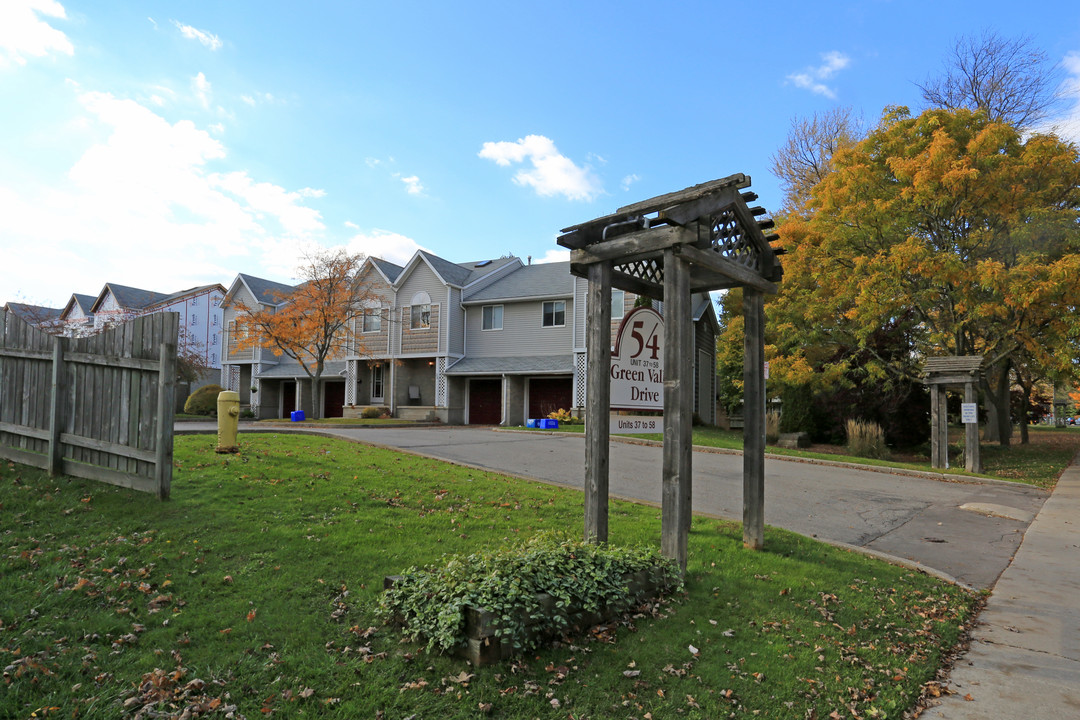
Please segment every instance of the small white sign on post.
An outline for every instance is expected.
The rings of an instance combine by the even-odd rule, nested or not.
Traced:
[[[978,407],[977,403],[961,403],[961,415],[962,423],[967,424],[978,424]]]
[[[610,419],[609,434],[650,434],[663,433],[663,418],[652,416],[629,416],[611,415]]]

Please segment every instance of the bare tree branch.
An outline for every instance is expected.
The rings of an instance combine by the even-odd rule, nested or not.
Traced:
[[[960,36],[944,62],[944,74],[939,77],[931,77],[918,86],[927,105],[953,110],[961,108],[985,111],[991,121],[1011,124],[1021,130],[1029,129],[1051,116],[1059,107],[1063,98],[1061,89],[1062,71],[1060,65],[1050,62],[1045,52],[1034,45],[1033,40],[1027,36],[1008,38],[986,30],[979,36]]]

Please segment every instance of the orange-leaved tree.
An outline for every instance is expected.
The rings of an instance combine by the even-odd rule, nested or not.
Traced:
[[[362,348],[358,347],[359,335],[354,332],[355,323],[361,320],[366,308],[376,300],[371,288],[357,276],[365,260],[363,254],[352,254],[341,248],[313,252],[307,255],[297,271],[298,284],[289,292],[278,297],[279,304],[275,307],[256,307],[238,306],[237,321],[237,342],[240,349],[262,346],[277,355],[294,359],[311,379],[311,391],[304,394],[303,408],[308,417],[319,417],[321,408],[316,401],[321,395],[322,378],[327,362],[342,359],[349,354],[365,354]]]
[[[785,249],[785,279],[778,297],[768,304],[769,326],[778,346],[779,367],[811,367],[822,373],[861,357],[867,381],[887,383],[896,378],[913,379],[921,358],[937,355],[983,355],[989,408],[988,438],[1008,444],[1010,370],[1018,363],[1058,378],[1076,374],[1073,364],[1080,340],[1080,282],[1080,158],[1076,146],[1052,135],[1034,134],[1025,137],[1012,125],[991,122],[983,112],[931,110],[913,118],[905,108],[892,108],[864,141],[836,153],[830,174],[815,187],[807,210],[789,217],[778,229]],[[910,338],[912,351],[893,358],[873,357],[875,339],[884,331]]]

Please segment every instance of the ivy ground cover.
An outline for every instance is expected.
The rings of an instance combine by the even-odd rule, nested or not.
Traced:
[[[177,437],[172,501],[162,503],[148,496],[76,479],[50,479],[36,470],[6,462],[0,468],[0,717],[127,718],[259,717],[374,718],[796,718],[901,717],[923,694],[939,692],[935,674],[973,619],[978,598],[931,578],[769,528],[764,552],[744,550],[738,525],[697,517],[693,525],[685,593],[668,603],[637,606],[633,615],[509,662],[478,670],[450,655],[430,654],[375,618],[383,577],[452,553],[466,554],[551,531],[581,532],[583,507],[580,493],[331,439],[295,436],[243,435],[240,455],[217,456],[213,436]],[[657,508],[613,501],[610,534],[614,544],[659,543],[660,522]]]

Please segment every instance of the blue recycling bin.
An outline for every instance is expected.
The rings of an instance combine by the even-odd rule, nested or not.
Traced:
[[[300,422],[304,420],[305,416],[304,411],[292,411],[290,416],[292,422]]]

